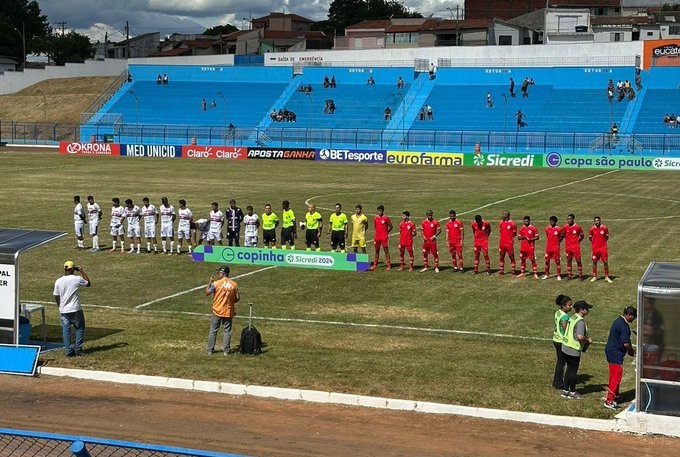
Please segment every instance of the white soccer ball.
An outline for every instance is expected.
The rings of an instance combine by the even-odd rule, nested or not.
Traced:
[[[304,221],[300,221],[299,224],[299,226],[301,230],[305,230],[306,228],[306,222]]]

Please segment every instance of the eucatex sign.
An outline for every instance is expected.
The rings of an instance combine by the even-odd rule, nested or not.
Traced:
[[[247,247],[238,247],[199,245],[193,250],[192,259],[197,262],[208,262],[234,264],[308,268],[342,271],[368,271],[369,263],[367,254],[289,250],[266,249]]]
[[[669,56],[677,57],[680,53],[680,46],[676,44],[669,44],[667,45],[661,46],[653,49],[653,53],[654,57],[658,57]]]
[[[167,158],[182,158],[182,147],[173,145],[124,144],[121,144],[120,156],[135,157],[144,157]]]

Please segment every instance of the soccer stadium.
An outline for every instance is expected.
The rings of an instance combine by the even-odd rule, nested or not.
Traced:
[[[100,87],[76,128],[0,123],[4,208],[0,215],[3,276],[17,276],[3,291],[3,365],[17,368],[13,348],[34,348],[27,376],[2,376],[7,412],[0,431],[1,455],[539,455],[564,451],[559,441],[572,439],[593,455],[674,455],[678,437],[680,322],[677,275],[680,204],[680,145],[671,114],[680,113],[680,66],[676,60],[677,39],[541,46],[433,47],[352,51],[270,52],[244,63],[232,55],[131,59]],[[283,199],[295,214],[295,249],[265,249],[261,239],[252,247],[227,247],[226,226],[220,229],[224,245],[204,243],[168,256],[157,232],[156,255],[142,233],[137,250],[111,241],[110,228],[112,198],[141,206],[145,197],[158,208],[164,196],[177,211],[183,199],[196,220],[211,220],[213,201],[226,212],[230,201],[262,217],[268,204],[281,220]],[[579,397],[568,397],[551,385],[555,363],[553,336],[556,297],[562,295],[593,305],[585,317],[590,348],[582,354],[576,382]],[[68,260],[86,272],[92,284],[79,294],[87,323],[82,358],[65,353],[53,286]],[[626,357],[615,410],[604,408],[610,378],[604,349],[612,323],[628,305],[638,308],[639,319],[631,325],[637,357]],[[232,330],[231,353],[223,357],[221,330],[214,353],[206,341],[211,323],[211,280],[226,263],[240,293]],[[519,228],[527,215],[540,236],[534,240],[537,270],[520,276],[520,240],[513,236],[515,260],[499,260],[499,223],[505,210]],[[543,258],[551,215],[562,228],[571,214],[583,230],[580,271],[560,246],[561,272]],[[331,251],[329,218],[339,202],[349,218],[360,203],[367,218],[366,255],[351,250],[353,227],[349,224],[346,251]],[[96,250],[86,222],[81,246],[74,232],[74,198],[77,194],[85,205],[88,195],[102,207]],[[437,271],[424,265],[422,228],[428,209],[441,225]],[[399,225],[406,210],[417,229],[413,242],[415,271],[400,270]],[[473,221],[478,214],[488,223],[489,274],[474,262]],[[386,237],[391,257],[374,263],[374,221],[380,205],[394,228]],[[463,225],[462,269],[452,262],[445,228],[452,209]],[[239,334],[249,326],[249,303],[263,342],[259,356],[239,354]],[[607,258],[592,261],[589,233],[596,217],[608,228]],[[302,222],[312,203],[322,217],[318,248],[306,249]],[[18,248],[15,236],[44,230],[45,238]]]

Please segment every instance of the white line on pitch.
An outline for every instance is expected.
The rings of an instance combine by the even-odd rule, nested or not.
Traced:
[[[164,297],[157,299],[135,306],[135,309],[140,309],[156,303],[192,292],[206,287],[206,285],[202,285],[193,288]],[[231,279],[237,279],[251,275],[257,273],[275,268],[277,266],[270,266],[263,268],[246,273],[234,277]]]

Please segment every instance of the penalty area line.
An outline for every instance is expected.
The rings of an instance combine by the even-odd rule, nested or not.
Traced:
[[[201,285],[190,289],[157,299],[135,306],[134,309],[141,309],[156,303],[180,296],[186,294],[193,292],[197,290],[204,289],[207,285]],[[276,268],[276,266],[270,266],[263,268],[239,275],[233,277],[230,279],[237,279],[245,277],[261,272]]]

